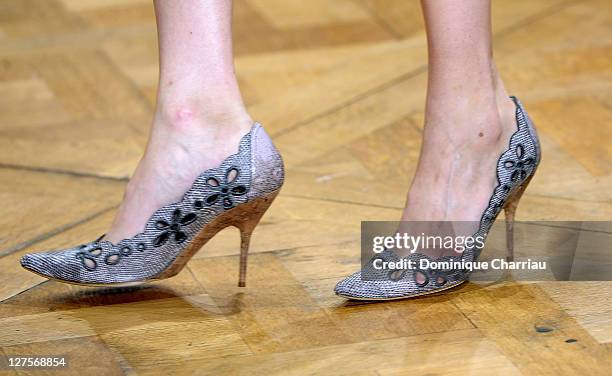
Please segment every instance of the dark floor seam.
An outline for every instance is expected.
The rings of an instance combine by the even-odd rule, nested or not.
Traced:
[[[118,177],[106,176],[98,175],[90,173],[67,170],[58,169],[42,167],[20,165],[4,163],[0,163],[0,169],[5,169],[26,171],[33,172],[54,174],[61,175],[65,175],[73,177],[84,178],[93,178],[103,180],[123,182],[129,181],[129,177]]]
[[[19,244],[1,252],[0,253],[0,258],[2,258],[24,249],[33,245],[37,243],[48,239],[59,234],[92,220],[97,217],[117,208],[116,205],[104,209],[97,212],[89,216],[75,222],[70,223],[44,234]]]

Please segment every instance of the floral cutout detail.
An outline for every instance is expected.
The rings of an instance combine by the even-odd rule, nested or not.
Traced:
[[[155,247],[159,247],[165,244],[172,235],[176,243],[179,244],[187,239],[187,235],[181,228],[192,223],[197,219],[197,215],[194,213],[189,213],[181,217],[181,210],[177,208],[173,213],[170,223],[164,220],[157,221],[155,225],[156,228],[163,231],[154,239],[153,244]]]
[[[511,160],[506,160],[503,164],[506,169],[512,171],[511,176],[511,182],[515,183],[524,181],[528,174],[530,168],[534,163],[534,158],[525,156],[524,147],[520,144],[518,144],[515,151],[517,157],[517,161]],[[510,189],[507,185],[503,187],[506,191]]]
[[[424,287],[428,286],[435,287],[441,287],[454,282],[455,281],[464,280],[467,276],[466,271],[461,269],[437,268],[428,268],[424,269],[420,268],[413,269],[413,282],[419,287]],[[455,263],[461,261],[463,256],[458,257],[456,256],[445,256],[434,260],[440,262],[442,266],[446,262]],[[420,255],[420,257],[432,260],[428,256]]]
[[[407,271],[407,269],[398,269],[396,270],[390,270],[389,274],[388,272],[388,277],[390,281],[397,282],[404,278],[405,275]]]
[[[102,248],[96,244],[95,246],[87,245],[82,245],[79,247],[80,251],[76,255],[77,259],[80,259],[81,263],[82,263],[86,270],[91,271],[95,270],[97,267],[97,263],[95,259],[99,257],[102,252]]]
[[[432,270],[430,271],[431,281],[432,279],[434,285],[438,287],[444,286],[448,281],[448,277],[447,277],[445,272],[437,270]]]
[[[199,200],[194,203],[194,205],[197,209],[201,209],[203,207],[204,203],[210,206],[215,204],[218,202],[222,202],[224,209],[229,209],[235,206],[234,197],[241,196],[247,192],[247,187],[244,185],[238,184],[237,181],[240,172],[236,167],[232,167],[227,170],[223,181],[220,182],[216,177],[209,177],[206,181],[207,186],[213,190],[213,193],[207,197],[204,201]]]
[[[497,202],[491,205],[490,208],[484,212],[488,214],[483,215],[482,221],[483,220],[489,222],[494,221],[496,217],[502,209],[503,207],[503,201],[501,202]],[[508,192],[510,188],[506,185],[505,185],[501,188],[504,189],[504,192],[507,192],[505,188],[508,187]]]
[[[114,265],[118,264],[122,257],[131,255],[132,253],[132,249],[130,246],[126,245],[121,247],[119,251],[111,253],[106,256],[104,260],[106,264],[110,265]]]
[[[413,277],[415,284],[419,287],[424,287],[428,285],[429,284],[430,278],[426,270],[420,269],[415,269],[413,272]]]

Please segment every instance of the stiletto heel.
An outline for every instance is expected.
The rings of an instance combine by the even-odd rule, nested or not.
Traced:
[[[501,154],[497,163],[496,175],[498,183],[491,196],[487,207],[482,214],[477,231],[472,235],[473,239],[485,239],[499,213],[504,209],[506,217],[507,260],[512,260],[514,256],[514,217],[517,205],[524,191],[535,173],[541,157],[540,144],[533,124],[519,100],[515,97],[511,97],[516,106],[516,117],[517,129],[510,139],[508,149]],[[349,276],[337,284],[335,290],[336,294],[352,299],[363,300],[389,300],[413,297],[436,292],[454,287],[468,280],[470,273],[469,269],[427,270],[406,269],[397,279],[393,277],[397,272],[374,267],[374,260],[380,259],[389,263],[403,261],[391,250],[385,250],[374,258],[361,270]],[[467,249],[459,256],[447,256],[434,260],[423,254],[416,252],[411,254],[406,261],[406,265],[420,265],[423,260],[462,264],[476,261],[482,249],[475,246]]]
[[[251,236],[255,228],[275,198],[278,192],[274,192],[271,194],[263,197],[254,201],[250,207],[245,212],[246,216],[238,219],[234,226],[240,230],[241,244],[240,252],[239,275],[238,287],[246,287],[246,279],[248,254]]]
[[[248,254],[251,235],[251,232],[248,232],[241,230],[240,234],[241,236],[240,262],[239,265],[239,274],[238,287],[246,287],[246,278],[247,268]]]
[[[115,244],[101,238],[76,247],[58,251],[26,254],[20,261],[23,267],[42,276],[68,283],[87,285],[127,285],[169,278],[180,272],[195,253],[209,240],[225,227],[234,226],[241,230],[241,241],[239,287],[245,285],[247,256],[252,232],[278,193],[284,181],[284,166],[280,155],[261,125],[255,122],[248,134],[243,136],[238,146],[238,152],[228,157],[217,167],[205,171],[197,177],[191,187],[179,202],[163,206],[155,212],[147,222],[142,232]]]
[[[529,177],[524,184],[520,186],[515,195],[509,197],[506,203],[503,208],[504,209],[506,230],[506,239],[507,255],[506,257],[507,261],[514,261],[514,221],[516,209],[523,194],[525,190],[531,179],[531,177]]]

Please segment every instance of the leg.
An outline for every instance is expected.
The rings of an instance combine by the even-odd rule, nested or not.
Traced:
[[[407,202],[402,219],[408,221],[423,220],[442,221],[479,221],[496,184],[496,162],[500,155],[507,147],[510,136],[516,129],[514,107],[495,68],[491,44],[490,0],[421,0],[426,26],[429,57],[429,72],[422,148],[417,170],[408,194]]]
[[[224,158],[234,153],[240,137],[250,129],[252,121],[244,106],[234,72],[231,35],[231,0],[185,0],[175,2],[156,0],[155,4],[159,41],[160,73],[155,115],[147,148],[127,187],[126,194],[106,239],[115,242],[142,231],[147,220],[157,208],[179,200],[200,173],[219,164]]]

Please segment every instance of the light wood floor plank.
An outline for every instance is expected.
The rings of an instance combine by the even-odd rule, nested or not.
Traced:
[[[540,287],[544,291],[570,315],[576,319],[584,329],[588,331],[590,335],[600,343],[612,343],[612,308],[609,303],[609,297],[612,296],[612,282],[553,282],[541,284]]]
[[[243,339],[255,353],[282,352],[351,342],[348,334],[344,333],[308,295],[302,287],[282,265],[274,255],[268,254],[251,255],[248,288],[240,290],[236,287],[237,265],[238,257],[210,258],[194,261],[190,266],[198,279],[212,296],[216,304],[234,312],[229,317],[235,327],[239,328]]]
[[[347,345],[330,346],[275,354],[265,354],[247,357],[233,357],[230,361],[220,360],[208,362],[188,362],[179,369],[160,369],[176,375],[190,374],[203,375],[212,373],[221,374],[284,375],[321,374],[348,375],[373,375],[383,372],[393,373],[399,369],[406,369],[412,372],[427,369],[424,364],[437,363],[438,370],[451,369],[452,365],[461,364],[467,369],[479,368],[479,359],[490,365],[493,373],[510,372],[517,374],[516,368],[500,354],[495,345],[473,328],[456,332],[439,333],[385,340],[364,342]]]
[[[0,226],[3,230],[2,237],[0,241],[0,253],[5,254],[30,243],[38,238],[48,236],[59,229],[74,225],[89,217],[112,207],[117,203],[121,196],[123,183],[115,181],[84,177],[77,177],[55,173],[35,172],[9,168],[0,168],[0,192],[3,204]]]
[[[523,372],[527,374],[557,375],[561,373],[576,374],[587,372],[591,374],[604,375],[608,373],[611,358],[609,353],[580,326],[577,321],[564,312],[558,305],[551,301],[548,295],[535,285],[512,285],[500,287],[491,292],[490,290],[477,290],[459,295],[456,304],[479,329],[490,339],[496,343],[504,354]],[[544,328],[550,332],[538,332],[537,328]],[[572,338],[578,341],[568,343]]]

